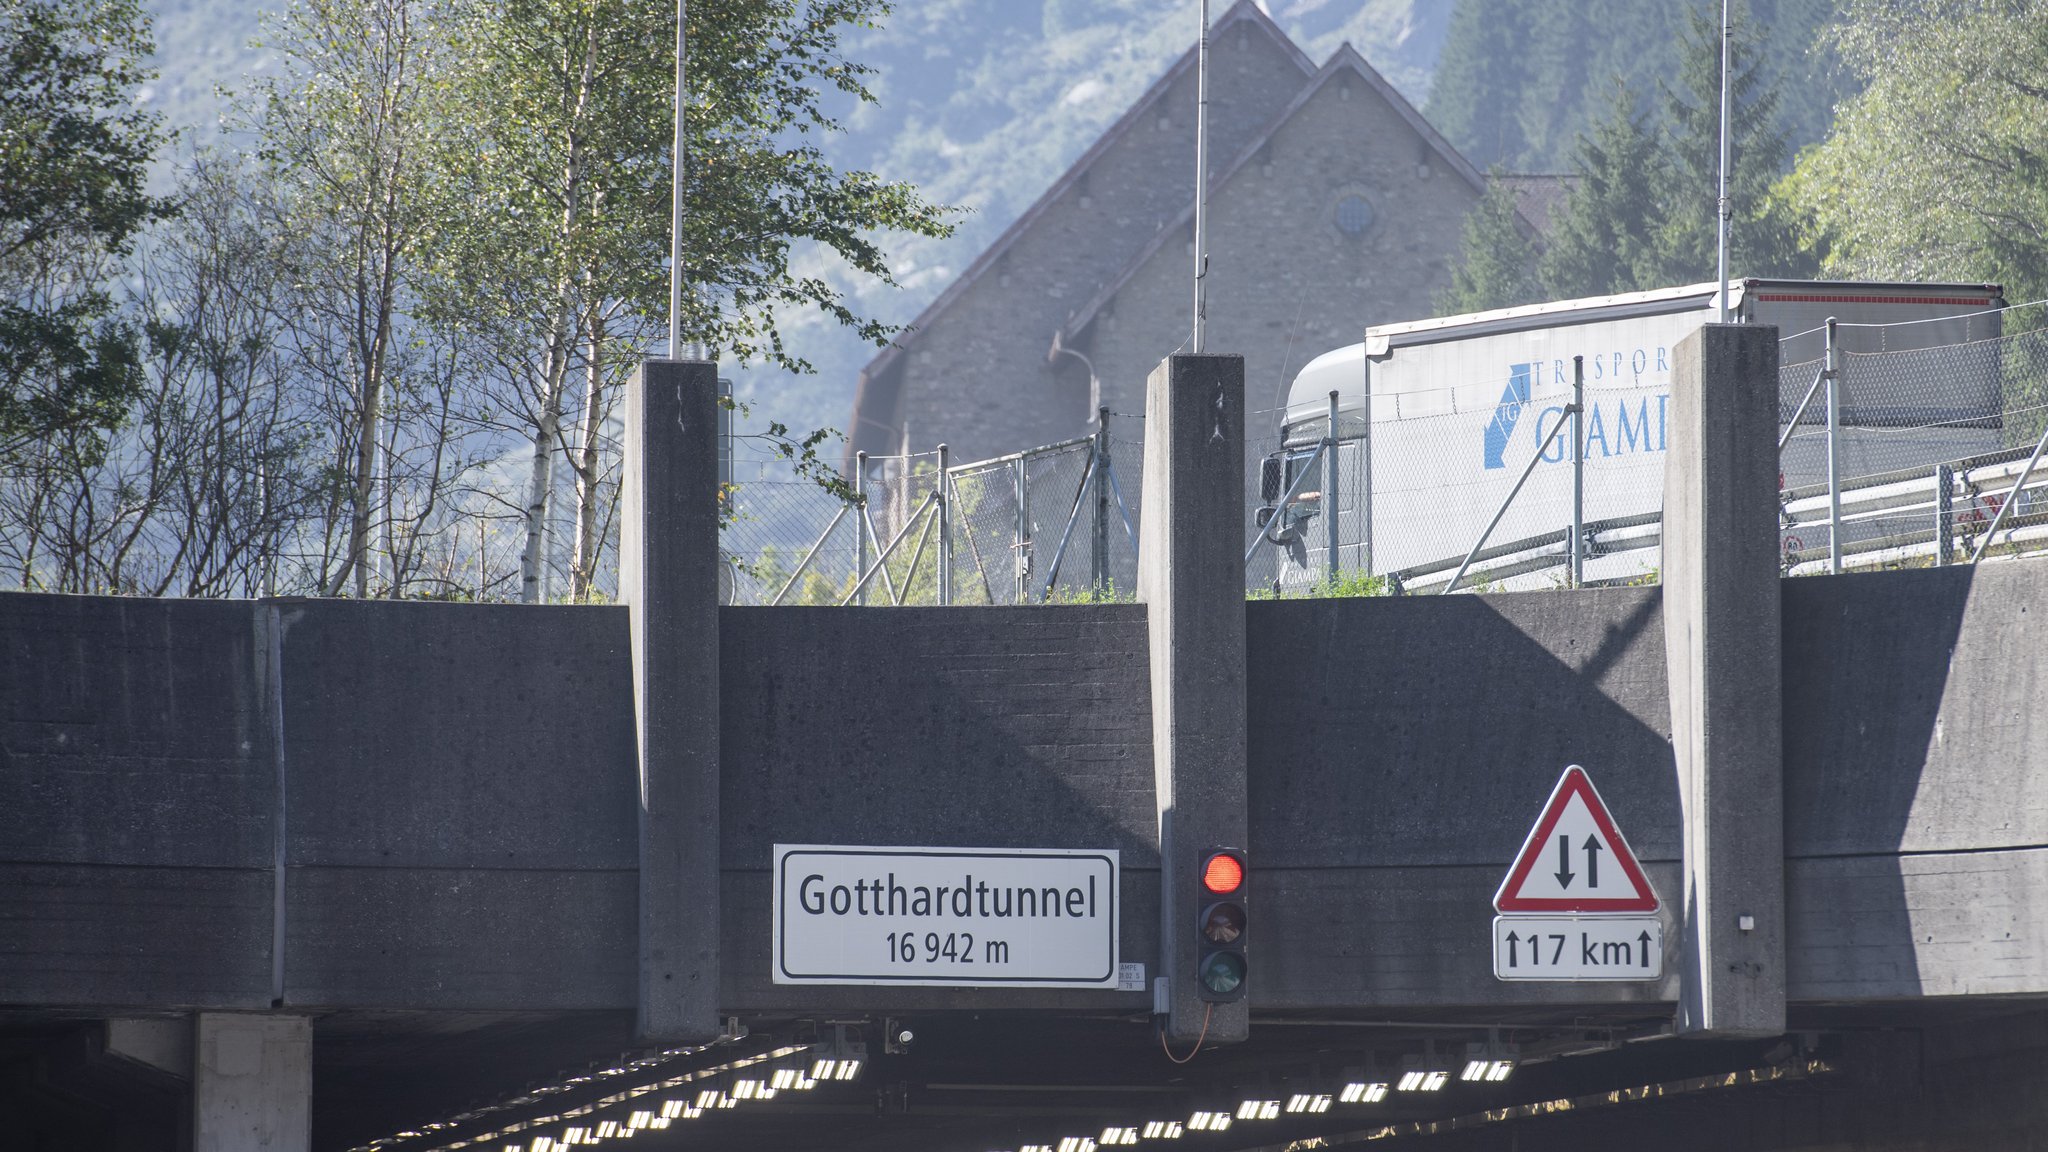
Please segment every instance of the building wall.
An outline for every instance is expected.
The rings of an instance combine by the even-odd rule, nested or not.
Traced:
[[[880,417],[907,431],[913,451],[948,443],[957,462],[979,459],[1085,433],[1092,416],[1085,372],[1061,376],[1046,361],[1053,333],[1188,203],[1194,167],[1195,77],[1189,68],[1089,165],[1086,177],[1045,207],[999,259],[924,327],[899,340],[906,350],[885,371],[902,374],[894,413],[864,413],[854,444],[871,452],[896,452],[900,435],[885,435],[864,421]],[[1299,56],[1263,19],[1246,16],[1231,22],[1212,46],[1210,141],[1218,155],[1233,155],[1293,99],[1309,75]]]
[[[1212,194],[1208,226],[1211,251],[1207,349],[1245,355],[1248,408],[1255,413],[1280,405],[1290,376],[1315,355],[1362,339],[1366,326],[1430,316],[1434,297],[1447,283],[1461,247],[1463,220],[1481,194],[1447,165],[1402,116],[1370,87],[1363,76],[1340,62],[1302,107]],[[1102,378],[1106,404],[1116,411],[1142,412],[1145,376],[1188,336],[1192,312],[1192,228],[1154,252],[1091,327],[1085,347]],[[1360,196],[1373,208],[1373,223],[1362,234],[1349,236],[1334,223],[1338,202],[1351,194]],[[1255,447],[1272,431],[1275,422],[1254,417],[1247,431]]]

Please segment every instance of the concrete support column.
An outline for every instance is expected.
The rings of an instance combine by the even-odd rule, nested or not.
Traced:
[[[1786,1017],[1780,583],[1777,492],[1778,330],[1771,326],[1709,324],[1674,348],[1663,530],[1663,600],[1673,741],[1683,816],[1684,892],[1679,1033],[1711,1036],[1782,1034]]]
[[[696,1042],[718,1035],[720,919],[718,528],[719,441],[716,366],[713,362],[648,360],[629,382],[626,396],[620,593],[628,607],[639,769],[639,939],[638,1034],[646,1041]]]
[[[204,1013],[197,1015],[193,1077],[193,1152],[309,1152],[311,1122],[311,1020],[304,1016]]]
[[[1148,611],[1152,724],[1162,872],[1161,974],[1169,979],[1168,1037],[1189,1042],[1205,1032],[1209,1043],[1244,1040],[1248,1033],[1248,1002],[1208,1006],[1195,992],[1197,855],[1209,847],[1246,847],[1247,710],[1245,668],[1243,360],[1237,355],[1173,355],[1155,369],[1147,383],[1144,489],[1138,592]],[[1247,948],[1247,986],[1256,997],[1261,962],[1255,948]],[[1251,925],[1258,924],[1258,884],[1251,880],[1247,900]]]

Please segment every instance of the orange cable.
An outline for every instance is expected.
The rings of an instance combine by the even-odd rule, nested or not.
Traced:
[[[1159,1034],[1163,1052],[1167,1055],[1168,1059],[1176,1064],[1187,1064],[1199,1053],[1205,1040],[1214,1006],[1213,1002],[1206,1005],[1203,1025],[1194,1048],[1183,1058],[1174,1056],[1167,1043],[1162,1022]]]

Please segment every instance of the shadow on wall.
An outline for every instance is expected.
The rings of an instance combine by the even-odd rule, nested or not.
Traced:
[[[1789,994],[1798,999],[1918,995],[1921,991],[1910,904],[1901,872],[1903,851],[1983,846],[1981,833],[2000,824],[1975,818],[1951,824],[1968,842],[1914,841],[1910,831],[1929,765],[1958,759],[1944,754],[1943,707],[1977,573],[1963,566],[1872,574],[1806,578],[1782,581],[1783,687]],[[1956,779],[1957,799],[1988,816],[2006,801]]]
[[[1304,1011],[1543,1002],[1621,1005],[1623,1011],[1662,1013],[1676,986],[1670,982],[1607,985],[1505,984],[1491,970],[1491,897],[1566,764],[1585,765],[1668,906],[1674,901],[1681,826],[1669,736],[1659,588],[1512,595],[1270,601],[1248,605],[1251,849],[1262,880],[1258,899],[1288,935],[1263,952],[1262,1005]]]
[[[1586,766],[1641,858],[1674,861],[1680,853],[1678,801],[1670,745],[1659,589],[1505,595],[1256,602],[1249,606],[1252,835],[1263,866],[1386,867],[1489,865],[1504,872],[1562,770],[1570,762]]]
[[[1117,848],[1123,872],[1122,955],[1149,963],[1157,951],[1157,854],[1145,607],[1115,604],[1094,606],[852,609],[822,608],[727,608],[723,612],[721,795],[726,989],[729,1003],[844,1003],[848,989],[769,987],[772,846],[777,843],[1024,848]],[[972,1006],[973,997],[953,988],[889,988],[892,1006]],[[1103,992],[1048,989],[1038,1003],[1100,1004]]]

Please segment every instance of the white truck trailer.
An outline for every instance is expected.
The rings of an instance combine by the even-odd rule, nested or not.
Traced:
[[[1611,543],[1630,534],[1654,544],[1661,510],[1672,350],[1679,340],[1716,316],[1717,284],[1566,301],[1370,328],[1364,341],[1325,353],[1304,366],[1290,387],[1274,451],[1262,461],[1256,526],[1275,547],[1258,546],[1249,573],[1253,584],[1301,587],[1328,574],[1325,504],[1336,507],[1338,572],[1396,576],[1466,554],[1538,452],[1541,458],[1489,537],[1490,547],[1564,530],[1572,523],[1570,429],[1553,438],[1573,395],[1574,357],[1582,357],[1585,395],[1583,522],[1641,521],[1608,528]],[[1789,421],[1823,360],[1826,320],[1838,319],[1836,352],[1851,370],[1857,354],[1968,345],[2000,336],[2001,289],[1995,285],[1744,280],[1731,283],[1731,316],[1736,322],[1776,325],[1785,367],[1781,421]],[[2002,397],[1994,345],[1984,345],[1987,364],[1971,365],[1967,346],[1941,379],[1899,380],[1896,373],[1845,371],[1838,400],[1837,468],[1843,476],[1864,475],[1960,458],[2001,448]],[[1816,394],[1783,454],[1782,487],[1795,488],[1826,480],[1825,402]],[[1656,567],[1656,549],[1608,550],[1584,563],[1588,581],[1625,579]],[[1325,500],[1325,460],[1301,475],[1329,429],[1334,394],[1337,428],[1335,500]],[[1803,540],[1794,525],[1783,542],[1792,552],[1826,544],[1826,527]],[[1523,584],[1558,579],[1555,570]]]

